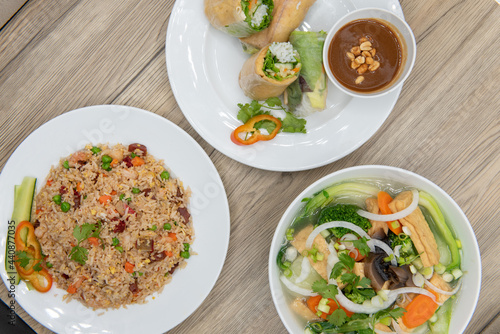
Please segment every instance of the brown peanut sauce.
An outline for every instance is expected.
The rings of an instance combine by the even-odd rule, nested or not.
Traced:
[[[341,28],[333,37],[328,50],[328,60],[331,71],[337,80],[345,87],[356,92],[369,93],[379,91],[387,87],[399,77],[403,66],[404,56],[402,45],[400,40],[396,32],[384,22],[377,19],[359,19],[348,23]],[[376,50],[373,60],[378,61],[381,66],[375,71],[367,71],[362,74],[358,74],[356,69],[351,68],[351,61],[346,54],[351,51],[352,47],[360,45],[359,40],[363,37],[367,38]],[[356,79],[361,75],[365,78],[359,85],[355,83]]]

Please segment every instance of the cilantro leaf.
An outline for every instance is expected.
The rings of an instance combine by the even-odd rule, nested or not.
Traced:
[[[269,114],[269,112],[261,109],[263,105],[258,102],[259,101],[254,100],[250,103],[244,104],[238,104],[240,111],[238,112],[237,119],[245,123],[251,118],[258,115],[265,114]]]
[[[349,283],[351,283],[356,279],[357,275],[353,273],[345,273],[340,276],[341,281],[348,284]]]
[[[381,319],[388,317],[390,317],[394,319],[395,320],[402,317],[406,311],[405,309],[400,307],[396,307],[396,308],[389,310],[385,309],[378,312],[373,316],[376,322]]]
[[[16,262],[19,262],[19,265],[24,268],[25,268],[25,270],[29,263],[32,259],[28,254],[26,251],[16,251],[15,253],[17,257]]]
[[[357,284],[357,286],[360,286],[364,288],[369,288],[371,283],[371,281],[370,279],[366,277],[362,277]]]
[[[340,262],[344,264],[346,268],[350,269],[351,270],[354,268],[355,260],[351,257],[345,252],[341,253],[338,254],[338,255]]]
[[[366,237],[362,237],[362,238],[355,240],[352,241],[353,246],[356,248],[357,248],[361,255],[366,256],[370,253],[370,249],[368,245],[367,246],[367,241]]]
[[[85,223],[83,225],[79,226],[75,226],[75,227],[73,231],[73,236],[77,239],[79,243],[84,240],[90,237],[95,228],[95,224]]]
[[[332,314],[327,317],[329,322],[333,323],[334,325],[339,326],[343,325],[347,320],[347,316],[346,312],[342,309],[339,308],[332,312]]]
[[[71,259],[80,264],[83,265],[85,264],[88,258],[87,256],[88,252],[88,251],[86,248],[78,246],[74,246],[70,253],[70,255],[69,253]]]
[[[312,290],[320,295],[325,298],[329,298],[335,300],[336,300],[335,297],[338,293],[338,289],[336,285],[330,284],[329,285],[326,280],[322,279],[321,280],[314,282],[312,286]]]
[[[39,263],[35,263],[37,264],[33,267],[36,272],[37,270],[37,272],[42,270],[41,262],[37,262]]]
[[[286,114],[285,118],[281,120],[282,122],[282,132],[295,133],[306,133],[306,129],[305,126],[307,122],[305,119],[295,117],[292,113],[288,112],[286,112]]]
[[[277,97],[270,97],[272,98],[268,98],[265,102],[269,107],[282,106],[282,104],[281,100]]]

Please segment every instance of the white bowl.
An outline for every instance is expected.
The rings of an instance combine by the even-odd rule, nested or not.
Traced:
[[[375,8],[363,8],[351,12],[347,14],[334,24],[328,33],[325,42],[323,50],[323,60],[326,73],[331,82],[339,89],[345,93],[354,97],[367,98],[382,96],[394,91],[402,86],[404,82],[408,77],[414,65],[416,57],[416,43],[414,35],[408,24],[401,18],[392,12],[386,10]],[[377,19],[385,23],[396,33],[397,33],[402,44],[403,54],[403,67],[396,79],[388,86],[381,90],[369,93],[357,92],[343,86],[334,76],[330,68],[328,60],[328,55],[329,47],[333,37],[343,26],[352,21],[360,19],[368,19],[370,18]]]
[[[430,194],[437,201],[447,221],[456,234],[457,238],[461,240],[463,250],[461,267],[464,272],[461,291],[457,295],[458,300],[454,304],[449,333],[462,333],[466,328],[475,309],[479,296],[481,280],[481,261],[478,244],[473,230],[466,216],[453,199],[437,185],[423,177],[407,170],[386,166],[372,166],[368,165],[348,168],[335,172],[320,179],[305,189],[290,205],[282,217],[276,229],[271,245],[269,259],[269,277],[271,293],[275,306],[282,321],[289,332],[295,334],[304,334],[304,322],[290,309],[283,291],[283,287],[279,279],[279,269],[276,262],[277,255],[283,242],[286,231],[296,215],[304,204],[301,200],[306,197],[310,197],[328,186],[350,179],[365,178],[387,179],[422,190]]]

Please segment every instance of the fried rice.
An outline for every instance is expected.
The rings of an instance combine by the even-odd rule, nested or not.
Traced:
[[[63,297],[68,300],[77,299],[87,306],[94,308],[116,308],[134,303],[144,303],[147,296],[162,290],[165,285],[171,281],[174,270],[185,266],[190,255],[194,234],[191,216],[187,207],[190,194],[189,189],[185,189],[181,181],[171,177],[162,160],[157,160],[149,153],[144,145],[132,144],[127,147],[120,144],[110,147],[106,145],[88,146],[84,149],[62,159],[58,166],[52,168],[43,187],[36,197],[35,230],[49,269],[57,286],[69,292]]]

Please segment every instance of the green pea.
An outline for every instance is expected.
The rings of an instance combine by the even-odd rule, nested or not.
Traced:
[[[166,230],[171,230],[171,226],[172,227],[170,223],[166,223],[163,225],[163,229]]]
[[[136,187],[132,188],[132,193],[134,194],[138,194],[142,191],[138,188],[134,188]]]
[[[123,200],[125,198],[125,194],[121,194],[119,197],[120,200]]]
[[[118,238],[114,237],[112,240],[112,246],[117,246],[120,242]]]
[[[93,154],[97,155],[100,151],[101,153],[101,149],[99,147],[93,146],[91,150]]]
[[[69,168],[69,164],[68,160],[67,160],[63,162],[63,166],[65,169],[69,169],[70,167]]]
[[[169,179],[169,175],[170,176],[168,171],[163,171],[160,175],[161,179],[163,180],[167,180]]]
[[[103,155],[101,159],[103,163],[111,163],[113,159],[108,155]]]
[[[190,245],[191,244],[187,243],[182,244],[184,245],[184,250],[187,251],[189,250],[190,246]]]
[[[54,202],[55,203],[59,205],[61,204],[61,195],[56,195],[52,197],[52,199]]]
[[[116,246],[115,249],[121,253],[123,252],[123,248],[120,246]]]
[[[64,212],[68,212],[70,210],[71,206],[68,202],[62,202],[61,205],[61,210]]]
[[[156,231],[157,230],[157,226],[155,225],[154,225],[149,229],[152,231]]]
[[[186,259],[187,259],[191,256],[190,255],[189,251],[182,251],[181,253],[180,251],[180,256]]]

